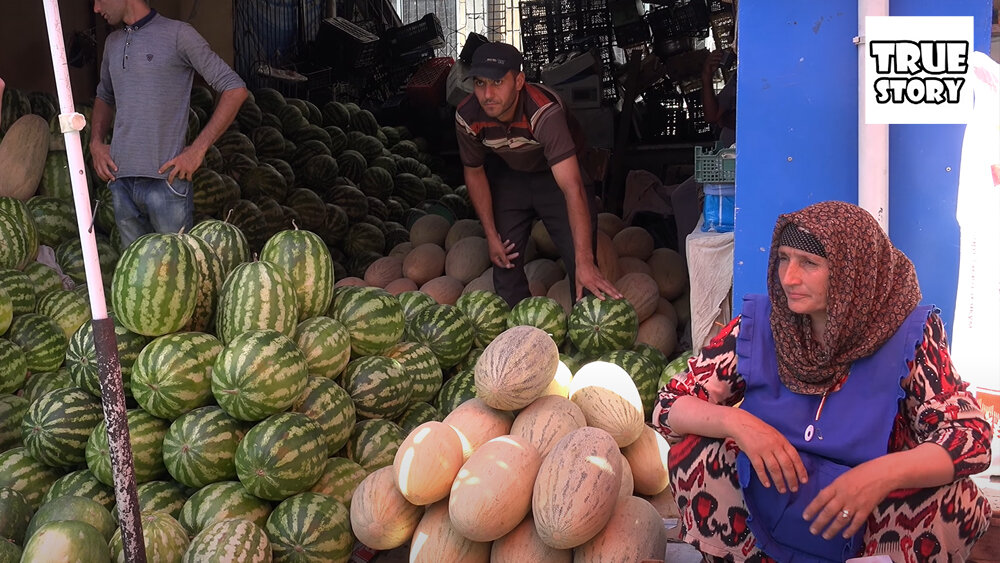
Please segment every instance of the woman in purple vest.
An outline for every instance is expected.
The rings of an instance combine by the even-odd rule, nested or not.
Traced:
[[[741,313],[689,365],[689,371],[662,388],[651,422],[671,443],[669,462],[672,489],[680,509],[684,539],[706,555],[706,560],[804,562],[842,561],[857,556],[888,555],[894,562],[963,561],[989,525],[990,503],[969,478],[990,464],[991,427],[951,363],[943,323],[934,307],[919,305],[921,295],[913,265],[889,240],[875,220],[864,209],[842,202],[825,202],[779,217],[774,231],[768,269],[768,295],[746,296]]]

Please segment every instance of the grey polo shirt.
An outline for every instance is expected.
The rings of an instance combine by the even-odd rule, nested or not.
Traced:
[[[168,18],[153,12],[133,25],[115,31],[107,38],[101,70],[101,77],[96,96],[116,109],[110,155],[118,167],[117,177],[168,177],[157,172],[161,165],[180,153],[185,145],[191,90],[195,72],[199,73],[214,90],[220,92],[245,86],[243,80],[212,50],[208,44],[189,24]]]

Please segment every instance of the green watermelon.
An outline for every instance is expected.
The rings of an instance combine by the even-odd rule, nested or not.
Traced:
[[[349,508],[354,491],[367,474],[366,470],[359,464],[349,459],[341,457],[331,457],[326,460],[325,469],[319,480],[310,488],[311,492],[323,494]]]
[[[67,352],[68,340],[61,326],[54,320],[47,316],[35,313],[27,313],[15,317],[11,323],[6,336],[9,341],[20,347],[23,352],[27,369],[31,372],[44,372],[57,370],[62,364]]]
[[[40,297],[36,305],[36,312],[49,317],[56,321],[62,329],[67,339],[71,338],[76,331],[85,323],[91,319],[92,315],[89,302],[86,297],[72,291],[62,289],[60,283],[60,287]]]
[[[403,367],[397,360],[383,356],[374,355],[359,358],[350,362],[345,373],[343,386],[355,404],[358,416],[365,418],[392,418],[402,412],[410,400],[412,392],[412,381],[408,379]]]
[[[214,319],[218,294],[225,280],[226,274],[225,266],[219,256],[209,243],[194,235],[183,234],[179,237],[189,247],[194,257],[199,275],[194,309],[190,321],[182,330],[200,332],[205,332],[214,328]]]
[[[308,490],[321,476],[327,459],[327,440],[321,426],[304,414],[292,412],[275,415],[259,423],[249,431],[237,447],[235,463],[240,480],[251,494],[264,499],[279,501],[297,493]]]
[[[333,301],[327,314],[344,324],[351,336],[351,346],[353,354],[358,356],[380,354],[398,342],[403,333],[404,323],[402,306],[396,298],[382,289],[371,287],[342,286],[335,289]]]
[[[249,135],[256,149],[256,153],[263,163],[264,159],[272,158],[280,158],[284,152],[284,139],[280,130],[271,126],[263,125],[254,129]]]
[[[364,172],[368,167],[367,160],[363,154],[353,149],[348,149],[343,151],[338,155],[337,160],[340,170],[341,175],[345,177],[355,184],[359,184]]]
[[[413,174],[406,172],[398,172],[394,178],[394,189],[393,194],[401,198],[410,206],[416,206],[427,198],[427,190],[425,185],[421,179]]]
[[[81,496],[97,502],[110,512],[115,508],[115,498],[113,488],[100,482],[88,469],[81,469],[67,474],[54,481],[42,499],[42,504],[45,504],[56,498],[63,496]]]
[[[31,374],[24,386],[23,391],[23,397],[32,402],[42,395],[50,391],[74,386],[69,370],[64,367],[55,372],[39,372]]]
[[[19,563],[23,554],[21,548],[15,543],[8,541],[0,541],[0,563]]]
[[[188,535],[176,519],[164,512],[145,512],[140,515],[143,534],[143,541],[147,561],[159,563],[180,563],[183,556],[190,542]],[[112,537],[109,545],[112,563],[126,563],[121,530],[117,529]]]
[[[11,311],[13,316],[34,312],[37,298],[34,285],[28,275],[22,271],[13,269],[0,267],[0,287],[6,292],[11,304]]]
[[[88,322],[82,325],[70,339],[65,356],[65,365],[71,375],[73,383],[97,397],[101,397],[96,350],[94,345],[92,324]],[[131,375],[133,366],[139,354],[149,341],[148,337],[132,332],[119,323],[115,317],[108,313],[114,325],[120,371],[126,396],[131,396]]]
[[[95,527],[83,522],[70,520],[50,522],[39,528],[25,544],[21,561],[26,563],[31,562],[56,561],[67,563],[89,563],[110,561],[110,552],[107,541]]]
[[[21,493],[34,510],[39,506],[42,498],[54,481],[63,474],[60,470],[52,468],[33,458],[24,447],[15,447],[0,454],[0,489],[6,487]]]
[[[346,563],[351,555],[354,543],[348,509],[342,504],[324,495],[311,492],[304,492],[286,499],[277,506],[267,520],[266,531],[272,545],[274,560],[278,562],[289,562],[302,560],[335,563]]]
[[[195,236],[207,242],[209,246],[215,250],[223,265],[223,271],[227,274],[239,264],[247,261],[250,257],[248,241],[242,232],[234,224],[214,219],[208,219],[193,226],[189,234]]]
[[[333,180],[339,175],[339,166],[337,160],[329,154],[318,154],[311,157],[305,164],[301,170],[301,178],[303,185],[307,188],[315,191],[319,191],[327,186],[332,184]]]
[[[54,248],[58,247],[62,242],[78,234],[78,227],[72,198],[64,198],[40,196],[34,196],[25,203],[38,229],[39,243]]]
[[[137,485],[138,504],[140,512],[162,511],[178,519],[181,511],[188,497],[185,488],[179,483],[172,481],[151,481]]]
[[[195,171],[192,178],[192,183],[194,211],[197,214],[210,215],[217,215],[226,204],[232,203],[240,199],[242,193],[238,188],[234,190],[232,185],[224,181],[221,175],[213,169],[203,166]]]
[[[291,339],[273,330],[260,330],[242,333],[231,340],[217,356],[213,366],[211,388],[219,406],[237,420],[258,421],[289,408],[305,388],[308,370],[305,358]]]
[[[340,321],[324,316],[317,316],[304,320],[298,324],[294,335],[296,344],[305,357],[310,375],[334,379],[339,378],[349,361],[351,352],[349,331]]]
[[[323,430],[327,440],[328,455],[332,456],[346,443],[356,422],[357,411],[349,393],[331,380],[323,377],[309,377],[305,389],[292,405],[292,411],[304,414],[318,424]]]
[[[134,466],[136,483],[139,484],[159,479],[167,474],[162,455],[162,442],[168,428],[168,421],[157,418],[140,409],[127,410],[127,422]],[[86,444],[86,456],[87,466],[97,479],[106,485],[114,486],[111,466],[106,423],[102,420],[93,430]]]
[[[655,347],[645,343],[637,342],[632,348],[633,351],[637,352],[643,357],[653,363],[658,373],[661,372],[668,362],[666,356],[660,350]]]
[[[435,405],[440,412],[446,416],[463,403],[468,400],[476,397],[476,394],[473,368],[467,368],[460,371],[445,381],[436,399]]]
[[[42,504],[33,516],[26,532],[26,537],[30,538],[43,526],[51,522],[68,520],[82,522],[90,525],[99,531],[106,541],[110,540],[116,526],[115,522],[109,510],[95,500],[81,496],[60,496]]]
[[[562,344],[565,338],[567,330],[567,320],[565,312],[560,304],[554,299],[544,296],[533,296],[522,300],[513,307],[508,318],[508,328],[520,325],[527,325],[537,327],[550,335],[558,346]]]
[[[278,233],[269,239],[261,251],[260,260],[269,262],[283,269],[287,274],[295,289],[298,317],[299,321],[318,316],[326,312],[333,298],[334,286],[334,278],[332,260],[326,246],[319,236],[312,232],[301,230],[287,230]]]
[[[277,331],[289,337],[293,336],[297,320],[297,307],[295,291],[292,281],[282,268],[268,262],[260,261],[240,264],[230,272],[220,291],[216,315],[216,333],[223,343],[228,343],[242,333],[257,330]]]
[[[124,252],[116,267],[111,292],[112,304],[118,320],[132,332],[148,336],[158,336],[179,330],[189,322],[194,311],[199,283],[199,274],[193,251],[175,234],[151,233],[137,238]]]
[[[27,229],[20,220],[4,210],[0,209],[0,268],[20,268],[30,260],[30,241]]]
[[[435,304],[424,308],[408,321],[406,327],[408,340],[422,343],[428,346],[436,356],[442,369],[451,368],[464,358],[473,346],[474,332],[472,325],[462,312],[455,305]]]
[[[196,488],[220,481],[237,479],[234,461],[237,445],[246,433],[246,425],[230,416],[217,406],[205,406],[190,411],[182,415],[171,424],[163,440],[163,458],[167,470],[174,479],[184,485]]]
[[[357,221],[368,215],[368,202],[367,197],[361,190],[354,186],[353,185],[335,185],[323,191],[323,199],[326,203],[335,205],[343,209],[349,220],[353,221]]]
[[[211,563],[256,562],[266,563],[272,561],[272,548],[264,530],[252,521],[241,518],[231,518],[216,522],[208,526],[193,538],[183,558],[181,563]]]
[[[0,394],[0,451],[5,451],[9,449],[23,445],[21,430],[21,425],[28,408],[29,402],[25,397],[9,394]]]
[[[221,341],[209,334],[196,332],[178,332],[156,338],[143,349],[134,363],[131,379],[131,388],[134,397],[141,407],[154,416],[166,419],[174,419],[195,408],[210,404],[212,397],[211,380],[213,363],[222,349]]]
[[[243,173],[239,179],[240,195],[242,199],[256,202],[265,197],[269,197],[279,202],[285,201],[289,187],[284,176],[274,166],[265,163],[256,166]],[[234,204],[235,200],[227,203]],[[222,204],[221,209],[226,207]]]
[[[178,521],[189,536],[194,536],[213,523],[230,518],[243,518],[263,526],[272,509],[271,503],[254,496],[238,481],[223,481],[206,485],[189,497],[181,510]]]
[[[73,195],[71,181],[69,174],[68,158],[65,150],[50,150],[47,155],[39,188],[39,196],[52,197],[70,202],[72,205]]]
[[[412,384],[412,391],[409,401],[430,401],[435,397],[443,382],[443,375],[438,361],[432,350],[424,344],[413,342],[400,342],[385,352],[386,356],[396,360],[402,365],[406,377]]]
[[[20,545],[24,543],[26,531],[34,511],[22,494],[10,488],[0,488],[0,544],[11,542]]]
[[[77,386],[51,391],[40,397],[30,405],[22,421],[21,427],[24,446],[32,457],[50,466],[61,468],[71,468],[84,462],[87,441],[94,428],[104,419],[101,401]]]
[[[479,348],[484,348],[502,332],[508,328],[508,320],[512,310],[505,300],[495,293],[483,290],[475,290],[461,295],[454,305],[464,313],[473,326],[474,334],[474,345]]]
[[[4,338],[0,338],[0,393],[13,393],[19,390],[24,386],[27,376],[28,370],[26,357],[20,346]]]
[[[665,365],[661,372],[657,385],[658,389],[662,389],[674,377],[689,371],[689,361],[693,354],[693,350],[686,350],[678,356]]]
[[[55,250],[57,264],[63,272],[79,285],[87,282],[85,270],[82,243],[77,236],[64,241]],[[112,283],[115,267],[119,260],[120,253],[108,237],[102,234],[95,236],[97,247],[99,263],[103,283],[107,288]]]
[[[634,344],[638,331],[638,317],[632,305],[624,298],[599,300],[596,296],[588,295],[574,305],[567,322],[568,335],[575,348],[585,356],[594,358],[611,351],[630,348]]]
[[[14,315],[13,302],[7,290],[0,286],[0,335],[4,334],[9,327]]]
[[[25,253],[21,262],[13,266],[19,269],[24,267],[28,263],[35,260],[38,253],[39,240],[37,227],[31,213],[24,202],[11,197],[0,197],[0,212],[6,213],[18,223],[26,242]],[[2,257],[0,260],[0,267],[11,267],[2,265]],[[0,243],[1,250],[5,243]],[[0,257],[5,253],[0,250]],[[0,227],[1,234],[4,227]]]
[[[334,126],[340,128],[348,127],[351,122],[350,114],[345,106],[341,102],[333,101],[325,103],[322,109],[323,122],[325,126]]]
[[[363,172],[359,181],[359,188],[368,196],[383,200],[393,194],[394,184],[394,180],[392,174],[388,171],[380,167],[369,167]]]
[[[397,417],[393,421],[398,424],[406,435],[418,426],[429,421],[443,421],[444,415],[437,408],[426,402],[413,402]]]
[[[401,428],[395,423],[385,419],[365,419],[357,422],[348,441],[344,447],[342,455],[360,465],[369,473],[379,468],[392,465],[397,451],[405,437]]]
[[[344,249],[349,256],[359,256],[365,253],[372,253],[377,254],[380,258],[385,249],[385,235],[376,225],[366,222],[359,222],[350,225],[347,236],[347,239],[344,245]]]

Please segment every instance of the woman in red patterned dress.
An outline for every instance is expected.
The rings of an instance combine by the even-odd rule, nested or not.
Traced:
[[[773,234],[768,271],[768,296],[746,296],[741,313],[700,354],[689,361],[689,371],[662,388],[651,420],[671,444],[669,463],[672,489],[680,509],[684,538],[712,561],[841,561],[855,556],[887,555],[897,562],[964,561],[989,522],[991,506],[969,477],[990,464],[991,427],[952,365],[942,320],[933,307],[918,306],[921,296],[912,262],[892,245],[870,213],[844,202],[825,202],[779,217]]]

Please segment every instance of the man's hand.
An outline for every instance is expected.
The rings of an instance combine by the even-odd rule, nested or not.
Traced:
[[[110,156],[110,145],[95,140],[91,142],[90,149],[93,166],[99,177],[106,182],[115,180],[115,174],[118,168]]]
[[[193,174],[201,165],[204,159],[205,152],[188,145],[180,154],[163,164],[157,173],[161,174],[169,169],[171,170],[166,181],[171,184],[178,177],[184,180],[192,181]]]
[[[498,267],[506,269],[510,269],[514,267],[512,261],[519,256],[519,252],[515,252],[514,244],[509,240],[501,241],[499,235],[488,237],[488,243],[491,262]]]
[[[607,297],[618,298],[622,297],[621,293],[616,289],[614,285],[607,280],[593,262],[589,260],[576,265],[576,278],[575,282],[576,292],[575,301],[579,301],[583,296],[584,287],[595,295],[598,299],[603,300]]]
[[[811,521],[810,532],[830,540],[839,533],[845,538],[852,536],[864,525],[868,517],[892,490],[885,480],[885,472],[879,469],[877,464],[867,462],[850,469],[844,473],[817,494],[816,498],[807,506],[803,514],[804,520]]]

